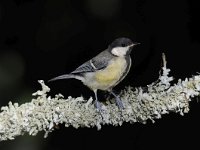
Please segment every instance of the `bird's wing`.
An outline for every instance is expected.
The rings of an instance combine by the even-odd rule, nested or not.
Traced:
[[[86,62],[80,66],[75,70],[72,72],[70,73],[74,74],[79,73],[92,72],[103,69],[106,67],[107,67],[108,63],[110,59],[109,55],[104,55],[108,53],[104,51],[104,52],[101,53],[95,57],[90,60]]]
[[[88,72],[93,72],[94,70],[94,69],[91,64],[90,61],[88,61],[86,62],[70,73],[74,74]]]

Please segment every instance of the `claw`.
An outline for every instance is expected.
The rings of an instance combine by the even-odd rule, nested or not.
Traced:
[[[98,112],[100,112],[102,114],[103,111],[101,103],[98,101],[97,92],[97,90],[94,90],[95,96],[95,106]]]
[[[95,100],[95,106],[98,112],[102,112],[103,111],[102,108],[101,103],[97,100]]]
[[[113,91],[109,92],[115,97],[115,101],[119,109],[121,110],[125,108],[123,104],[121,98],[120,100],[119,96],[117,96]]]
[[[116,103],[120,110],[124,109],[125,108],[123,104],[121,99],[118,97],[115,98]]]

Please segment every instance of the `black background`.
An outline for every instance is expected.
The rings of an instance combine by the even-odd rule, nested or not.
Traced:
[[[51,78],[71,71],[106,48],[116,37],[127,37],[142,44],[135,48],[131,55],[133,61],[133,65],[130,72],[123,82],[116,87],[117,92],[124,88],[127,84],[135,87],[149,84],[157,79],[161,64],[161,57],[162,51],[167,55],[168,67],[172,70],[171,74],[175,79],[189,77],[196,74],[200,69],[199,55],[200,53],[199,5],[193,1],[179,0],[152,0],[150,1],[144,0],[50,0],[0,0],[0,106],[7,105],[8,101],[23,103],[31,100],[31,93],[41,88],[36,80],[42,79],[46,81]],[[199,147],[200,123],[199,122],[200,112],[199,108],[200,106],[195,99],[190,106],[190,112],[183,117],[178,114],[174,114],[164,115],[162,119],[158,120],[153,124],[149,121],[144,125],[137,123],[133,125],[126,123],[120,127],[104,126],[101,131],[97,131],[96,128],[91,129],[83,128],[77,130],[71,127],[67,128],[60,126],[60,129],[51,133],[47,139],[43,139],[43,133],[38,134],[36,137],[24,136],[18,137],[13,141],[5,141],[0,143],[0,150],[11,150],[16,149],[24,150],[67,149],[94,149],[98,148],[105,149],[128,149],[161,149],[165,148],[172,149],[181,149],[186,148]],[[63,81],[59,81],[49,84],[52,95],[60,92],[67,97],[70,95],[74,97],[82,95],[86,98],[93,96],[92,92],[78,81],[74,80],[67,80]],[[100,93],[100,97],[103,97],[103,93]]]

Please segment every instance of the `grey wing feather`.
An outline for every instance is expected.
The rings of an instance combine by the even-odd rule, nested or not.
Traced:
[[[70,73],[74,74],[78,73],[93,72],[97,70],[100,70],[105,68],[106,66],[107,68],[108,63],[112,56],[111,55],[108,51],[104,51],[102,52],[95,57],[90,60],[86,62],[80,66],[75,70],[72,72]]]
[[[86,62],[80,66],[75,70],[70,73],[74,74],[79,73],[89,72],[93,72],[94,70],[94,69],[90,63],[90,61],[88,61]]]

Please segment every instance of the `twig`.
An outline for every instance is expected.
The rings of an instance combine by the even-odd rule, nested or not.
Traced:
[[[40,131],[45,131],[45,137],[47,137],[48,133],[53,131],[58,124],[65,124],[66,127],[71,126],[76,128],[83,127],[97,127],[97,129],[101,129],[101,125],[108,124],[115,126],[120,125],[124,122],[128,122],[132,123],[137,122],[145,123],[149,118],[153,123],[155,119],[159,119],[164,114],[166,114],[172,111],[183,115],[189,111],[189,101],[194,97],[200,95],[200,75],[197,75],[183,81],[179,79],[177,84],[171,85],[170,82],[174,79],[169,76],[170,69],[166,69],[166,61],[164,53],[162,56],[163,62],[162,73],[159,77],[159,82],[154,82],[147,86],[147,92],[140,87],[136,88],[128,87],[121,91],[120,96],[126,109],[120,111],[117,106],[107,101],[107,105],[103,105],[104,112],[101,116],[92,103],[92,98],[90,98],[88,102],[82,97],[73,98],[69,96],[66,100],[60,93],[53,98],[46,94],[51,90],[41,79],[39,82],[43,89],[32,94],[34,97],[31,102],[25,103],[19,106],[18,103],[9,102],[8,106],[2,107],[0,115],[0,141],[7,140],[13,140],[17,136],[27,133],[34,136]]]

